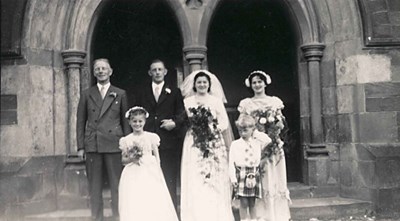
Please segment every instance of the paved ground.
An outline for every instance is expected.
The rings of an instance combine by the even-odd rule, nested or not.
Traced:
[[[319,219],[315,218],[307,220],[309,221],[400,221],[400,214],[396,215],[394,215],[391,217],[390,218],[386,217],[376,217],[372,216],[372,217],[367,216],[359,217],[353,217],[353,216],[336,219]]]

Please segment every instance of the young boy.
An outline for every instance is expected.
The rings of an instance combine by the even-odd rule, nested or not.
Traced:
[[[255,130],[255,122],[254,118],[248,115],[240,115],[236,123],[241,138],[232,142],[229,154],[229,171],[231,182],[235,190],[235,197],[240,200],[240,206],[239,211],[241,220],[256,220],[255,203],[256,198],[262,198],[262,188],[260,180],[260,173],[259,169],[261,157],[261,151],[271,140],[267,134],[259,132]]]

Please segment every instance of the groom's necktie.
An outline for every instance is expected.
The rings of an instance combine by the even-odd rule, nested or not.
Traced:
[[[154,90],[154,96],[156,101],[158,102],[158,101],[160,94],[160,87],[158,86],[156,86]]]

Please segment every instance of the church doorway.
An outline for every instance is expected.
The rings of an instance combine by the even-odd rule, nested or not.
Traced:
[[[208,63],[210,71],[217,74],[224,87],[228,102],[227,107],[232,122],[238,115],[236,109],[240,100],[251,95],[244,85],[244,80],[251,71],[258,70],[263,70],[271,75],[272,83],[267,89],[267,94],[280,97],[285,105],[284,114],[287,119],[289,127],[290,141],[286,147],[286,156],[288,180],[292,182],[301,180],[301,165],[302,153],[299,138],[300,119],[299,102],[299,91],[297,71],[297,51],[298,45],[297,34],[291,22],[287,7],[281,0],[255,0],[251,1],[243,0],[231,1],[223,0],[215,11],[210,27],[207,40],[208,56]]]
[[[111,77],[111,83],[116,86],[126,90],[130,108],[134,103],[135,96],[143,84],[147,83],[150,79],[148,72],[151,61],[155,59],[160,59],[165,62],[168,72],[166,79],[171,85],[176,86],[177,69],[182,70],[182,41],[178,26],[173,14],[166,2],[158,0],[152,0],[118,1],[109,0],[102,2],[98,16],[99,16],[94,28],[90,53],[91,63],[98,58],[108,58],[113,69],[113,74]],[[91,80],[94,84],[94,80],[91,73]],[[105,177],[105,185],[108,186],[107,182]]]
[[[116,1],[108,0],[101,4],[103,4],[93,32],[91,47],[91,63],[94,59],[103,57],[108,58],[114,71],[110,81],[115,85],[126,90],[128,95],[130,105],[133,104],[134,95],[142,84],[150,80],[150,78],[147,74],[151,61],[158,58],[164,61],[169,73],[166,78],[172,85],[176,85],[176,71],[182,69],[182,40],[177,21],[171,9],[165,1],[155,0]]]

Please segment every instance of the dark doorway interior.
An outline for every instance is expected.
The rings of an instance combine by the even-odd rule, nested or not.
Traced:
[[[167,77],[172,85],[176,84],[176,68],[182,68],[182,40],[177,22],[171,10],[165,1],[157,0],[136,0],[134,1],[122,0],[106,2],[96,25],[92,41],[92,59],[104,57],[109,59],[114,71],[111,80],[113,84],[127,91],[131,105],[138,86],[150,80],[150,78],[147,73],[150,64],[153,59],[158,58],[164,61],[169,71]]]
[[[232,1],[224,0],[219,5],[211,24],[208,37],[208,62],[210,71],[218,75],[223,85],[228,101],[228,107],[231,119],[236,119],[238,114],[236,108],[240,100],[251,95],[244,85],[244,80],[252,70],[262,70],[270,74],[272,79],[272,84],[268,86],[267,94],[280,97],[285,105],[284,113],[288,121],[292,141],[286,147],[288,181],[301,181],[301,148],[299,142],[299,94],[297,72],[297,46],[296,33],[289,18],[287,11],[281,0],[238,0]]]

